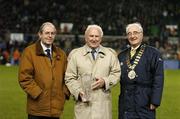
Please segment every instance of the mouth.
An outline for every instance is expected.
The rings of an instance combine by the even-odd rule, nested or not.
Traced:
[[[48,42],[52,42],[52,39],[47,39]]]
[[[93,43],[90,45],[94,46],[97,46],[97,43]]]
[[[91,42],[91,44],[96,44],[96,42]]]
[[[130,41],[136,41],[138,39],[134,38],[131,38]]]

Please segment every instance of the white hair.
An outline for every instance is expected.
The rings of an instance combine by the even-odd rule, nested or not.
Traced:
[[[140,23],[136,22],[137,23],[132,23],[127,25],[126,28],[126,33],[128,33],[129,28],[133,26],[137,26],[142,33],[143,31],[143,29]]]
[[[95,28],[99,30],[101,38],[102,36],[103,38],[103,33],[102,28],[98,25],[92,24],[94,25],[88,25],[88,26],[85,31],[85,36],[91,28]]]

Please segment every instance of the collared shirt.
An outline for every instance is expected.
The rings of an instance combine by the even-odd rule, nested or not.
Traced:
[[[135,47],[131,47],[131,52],[130,50],[131,59],[135,54],[137,49],[138,49],[140,45],[138,45],[138,46],[134,48]]]
[[[99,52],[100,47],[99,49],[99,47],[95,49],[96,52],[94,54],[96,60],[97,55]],[[91,53],[92,51],[92,47],[91,49],[88,45],[87,47],[87,51]]]
[[[50,51],[50,53],[52,57],[52,46],[48,47],[45,46],[42,42],[43,41],[40,42],[42,47],[45,54],[47,55],[47,52],[44,50],[49,49]]]

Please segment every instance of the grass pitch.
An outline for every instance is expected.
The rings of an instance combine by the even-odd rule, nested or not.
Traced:
[[[18,67],[16,66],[12,66],[8,67],[4,66],[0,66],[0,119],[27,119],[26,110],[26,96],[25,94],[20,87],[18,83],[17,75],[18,71]],[[161,105],[157,110],[157,119],[179,119],[180,117],[180,70],[166,70],[165,73],[165,82],[163,96]],[[73,119],[73,115],[74,113],[73,108],[74,102],[71,98],[70,100],[66,102],[64,112],[61,118],[62,119]],[[112,99],[113,107],[113,119],[117,119],[118,101],[119,89],[119,85],[118,85],[112,89],[113,101]]]

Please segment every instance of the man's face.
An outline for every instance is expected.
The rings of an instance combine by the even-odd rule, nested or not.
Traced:
[[[143,37],[143,33],[138,26],[134,25],[132,26],[128,29],[127,36],[129,42],[132,47],[136,47],[141,44]]]
[[[44,45],[48,47],[51,45],[52,45],[52,44],[54,41],[56,33],[55,27],[52,25],[45,25],[43,28],[42,32],[41,32],[37,35],[39,35],[39,37]]]
[[[102,39],[100,31],[96,28],[90,28],[87,33],[86,35],[85,33],[85,40],[87,45],[91,48],[95,48],[99,47],[102,40]]]

